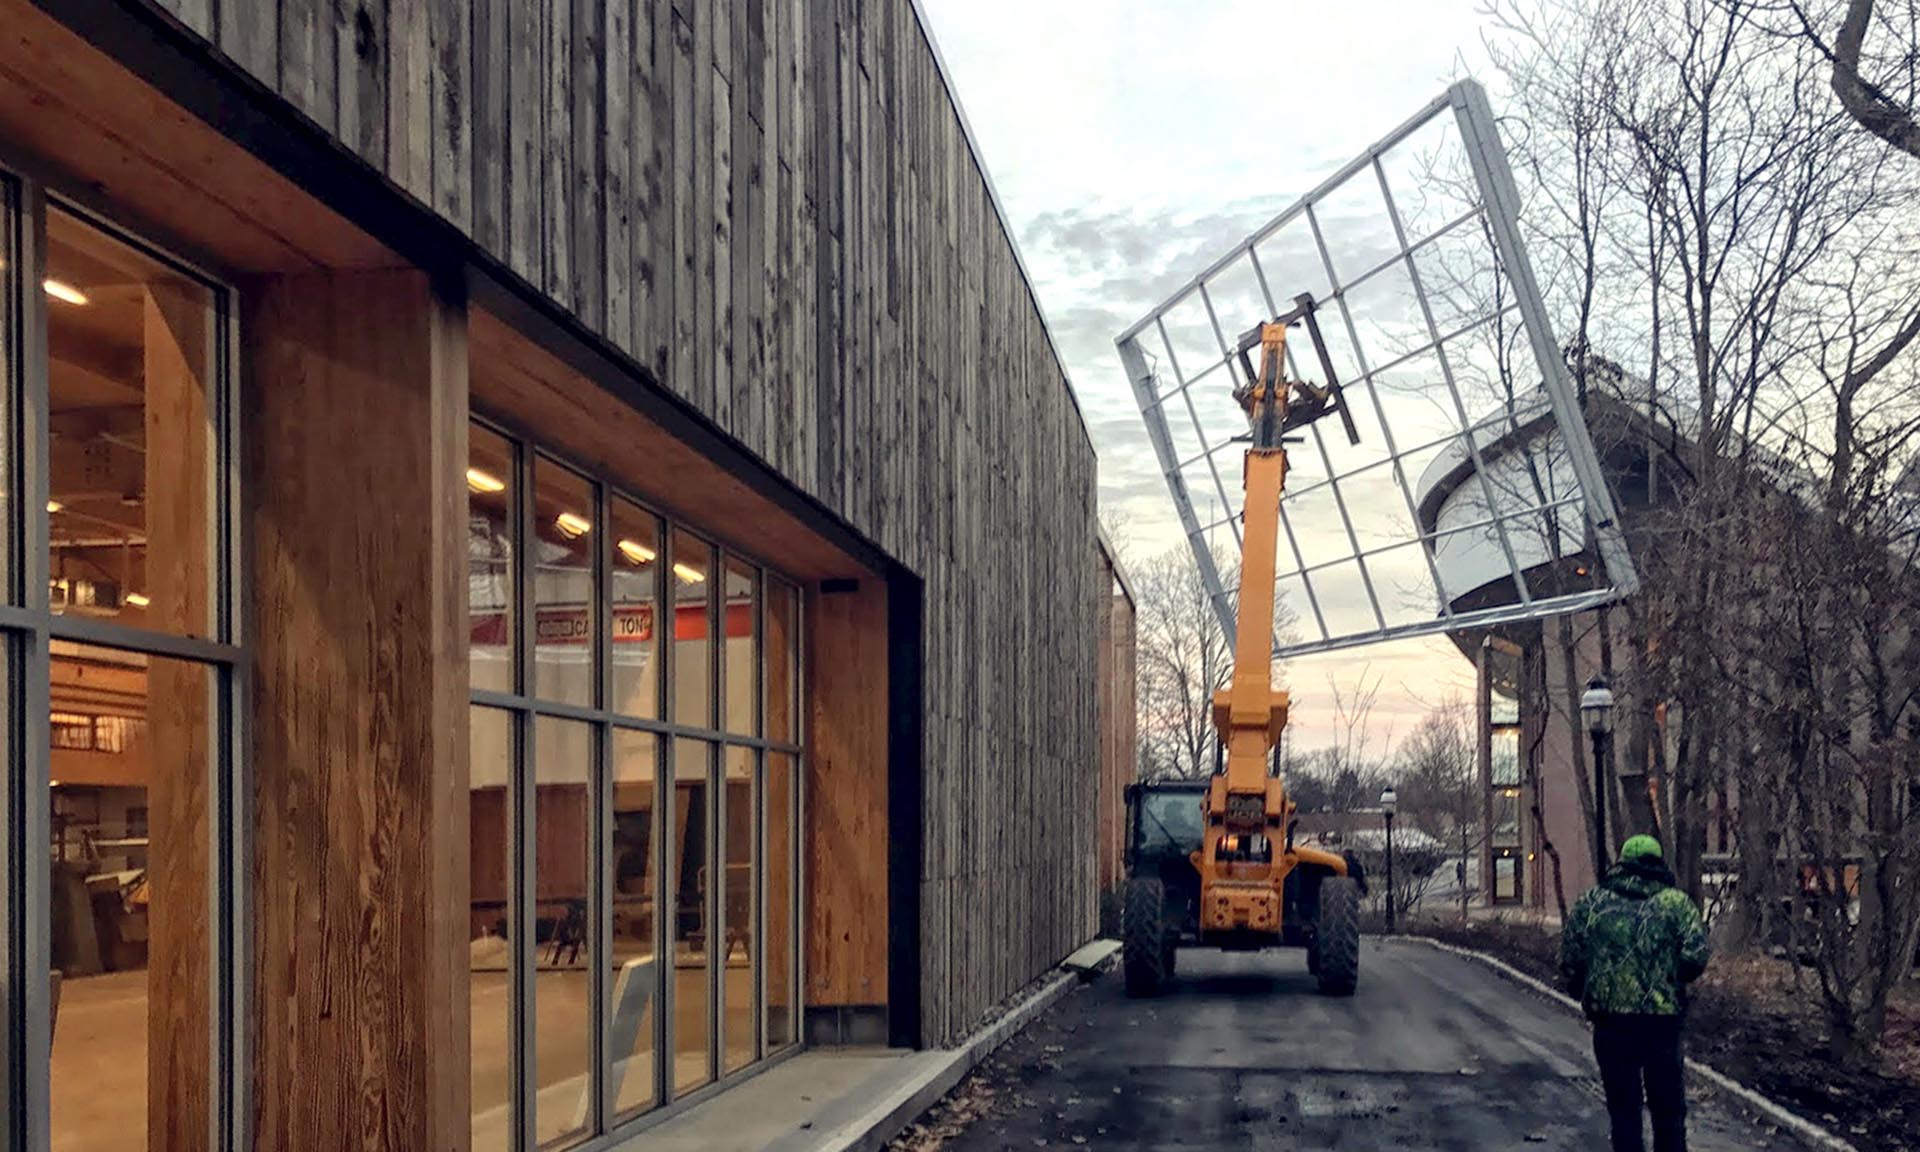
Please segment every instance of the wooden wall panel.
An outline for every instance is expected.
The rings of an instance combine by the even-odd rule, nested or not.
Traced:
[[[806,1000],[809,1006],[872,1006],[886,1003],[888,963],[887,598],[885,584],[868,578],[853,592],[809,593],[806,655],[809,714],[804,855]]]
[[[326,1147],[349,1152],[468,1147],[467,1067],[444,1054],[461,1052],[468,1008],[468,886],[466,520],[467,353],[462,313],[435,298],[422,273],[344,275],[301,275],[259,282],[245,295],[243,414],[254,608],[251,760],[257,791],[253,1054],[254,1143],[261,1152]]]
[[[1099,744],[1096,686],[1101,597],[1093,564],[1095,459],[1043,321],[911,0],[404,0],[342,9],[326,0],[158,2],[411,194],[443,215],[925,581],[923,1001],[928,1041],[947,1041],[1092,932]]]

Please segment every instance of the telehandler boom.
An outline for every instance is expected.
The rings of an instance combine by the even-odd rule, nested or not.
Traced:
[[[1213,719],[1225,760],[1196,799],[1192,786],[1143,784],[1131,791],[1133,837],[1126,899],[1124,964],[1129,992],[1149,995],[1172,975],[1175,947],[1184,942],[1240,949],[1303,943],[1322,993],[1351,995],[1358,978],[1358,901],[1364,879],[1352,858],[1292,844],[1291,827],[1295,809],[1275,768],[1273,753],[1288,719],[1288,695],[1273,688],[1272,662],[1279,510],[1287,469],[1287,433],[1338,412],[1351,442],[1359,442],[1320,337],[1311,296],[1301,296],[1292,310],[1244,336],[1238,353],[1247,380],[1234,394],[1251,424],[1244,464],[1243,550],[1232,678],[1213,698]],[[1287,328],[1304,322],[1328,383],[1322,386],[1286,379]],[[1198,829],[1179,808],[1198,799]]]

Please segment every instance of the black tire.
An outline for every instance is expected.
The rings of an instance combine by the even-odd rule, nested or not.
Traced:
[[[1316,938],[1318,988],[1322,995],[1351,996],[1358,982],[1360,945],[1360,901],[1357,883],[1351,878],[1329,876],[1322,880],[1319,892],[1319,921]]]
[[[1128,995],[1138,997],[1156,995],[1171,974],[1171,951],[1165,924],[1163,883],[1158,878],[1132,878],[1127,882],[1123,914],[1123,962],[1125,985]]]

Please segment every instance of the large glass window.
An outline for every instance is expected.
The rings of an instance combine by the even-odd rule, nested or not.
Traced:
[[[476,421],[468,466],[473,713],[472,816],[472,1060],[475,1149],[532,1152],[575,1145],[739,1073],[799,1040],[800,598],[797,588],[747,557],[665,518],[537,444]]]
[[[9,526],[0,538],[26,540],[36,580],[23,588],[1,544],[10,600],[27,610],[7,624],[0,651],[10,674],[31,685],[7,701],[0,737],[8,773],[24,770],[30,811],[8,817],[1,838],[44,826],[45,851],[25,860],[27,876],[6,875],[1,910],[22,917],[21,892],[45,884],[20,955],[0,953],[48,994],[5,1006],[9,1014],[43,1012],[52,1043],[43,1103],[52,1147],[67,1152],[115,1152],[203,1143],[224,1097],[237,1012],[228,944],[234,910],[224,902],[232,841],[218,831],[230,804],[239,743],[233,726],[242,652],[232,645],[230,498],[223,463],[231,454],[229,300],[225,290],[124,235],[54,204],[45,210],[45,278],[30,286],[18,274],[19,187],[0,178],[0,267],[4,268],[0,409],[44,412],[44,438],[30,454],[23,489],[34,501],[0,498]],[[16,321],[42,327],[47,352],[45,376],[18,377]],[[0,460],[15,460],[11,433],[0,436]],[[14,704],[35,701],[40,714],[22,718]],[[43,726],[44,739],[22,739],[27,725]]]

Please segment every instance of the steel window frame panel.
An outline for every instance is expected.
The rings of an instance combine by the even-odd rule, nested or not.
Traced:
[[[241,451],[237,395],[240,348],[235,291],[229,280],[122,226],[95,208],[54,193],[36,175],[9,173],[17,210],[11,224],[25,278],[15,278],[4,304],[18,323],[18,353],[8,365],[7,387],[17,401],[7,429],[15,441],[8,470],[21,503],[4,528],[12,553],[8,583],[12,595],[0,623],[9,660],[6,678],[10,788],[0,789],[9,828],[17,829],[0,882],[5,941],[0,943],[0,972],[21,994],[7,1004],[0,1090],[13,1121],[0,1130],[0,1146],[42,1152],[51,1145],[51,1002],[23,992],[51,970],[50,803],[33,800],[50,796],[50,732],[32,718],[50,713],[52,642],[75,642],[187,663],[206,671],[212,753],[203,769],[209,776],[206,955],[209,1003],[204,1067],[209,1084],[206,1147],[222,1151],[248,1148],[248,967],[253,940],[245,915],[251,896],[246,809],[238,800],[252,778],[248,767],[250,666],[244,649],[240,607],[246,588],[238,498]],[[47,218],[53,208],[198,282],[209,291],[209,433],[212,439],[208,606],[214,638],[188,637],[52,613],[50,598],[49,450],[50,371],[45,294],[34,290],[46,276]]]
[[[1241,516],[1229,501],[1215,456],[1225,448],[1201,421],[1190,390],[1233,357],[1210,290],[1223,272],[1250,263],[1269,313],[1276,304],[1258,249],[1288,226],[1304,221],[1328,285],[1326,300],[1339,314],[1357,374],[1343,385],[1366,388],[1385,443],[1385,459],[1339,472],[1318,425],[1309,430],[1327,476],[1289,494],[1280,509],[1281,526],[1295,563],[1281,578],[1298,577],[1319,639],[1274,646],[1276,656],[1301,655],[1390,639],[1452,631],[1486,622],[1533,619],[1629,597],[1639,586],[1602,473],[1521,240],[1517,196],[1485,93],[1471,80],[1458,82],[1193,277],[1119,336],[1116,343],[1183,530],[1220,623],[1231,634],[1236,612],[1210,548],[1210,534],[1225,526],[1242,542]],[[1506,402],[1480,418],[1471,417],[1456,374],[1452,344],[1517,312],[1580,492],[1571,498],[1553,492],[1498,499],[1480,440],[1488,428],[1516,426],[1515,402]],[[1429,124],[1449,123],[1472,172],[1475,202],[1417,236],[1410,235],[1383,159]],[[1485,220],[1493,271],[1513,298],[1496,297],[1486,308],[1443,333],[1416,255],[1478,220]],[[1561,510],[1580,504],[1604,588],[1545,596],[1532,586],[1508,527],[1512,522],[1541,515],[1549,526],[1548,555],[1560,555]],[[1472,526],[1430,530],[1421,524],[1408,463],[1418,455],[1462,440],[1489,514]],[[1343,283],[1317,207],[1353,180],[1375,184],[1392,230],[1392,253]],[[1520,603],[1467,612],[1456,611],[1434,551],[1435,543],[1457,533],[1492,528]],[[1437,359],[1455,430],[1402,450],[1376,385],[1385,374],[1426,355]],[[1374,365],[1348,296],[1397,264],[1406,268],[1423,330],[1416,345]],[[1415,542],[1420,545],[1436,608],[1433,619],[1389,626],[1368,559]],[[1342,482],[1387,467],[1414,531],[1381,547],[1362,548]],[[1334,561],[1307,565],[1289,511],[1292,498],[1322,489],[1331,494],[1348,549]],[[1349,564],[1357,566],[1376,627],[1334,635],[1315,587],[1314,574]],[[1222,355],[1189,377],[1168,331],[1167,316],[1197,298],[1204,309]],[[1227,514],[1202,525],[1184,471],[1203,459]],[[1174,448],[1168,412],[1176,393],[1198,438],[1198,452],[1185,459]],[[1173,383],[1164,390],[1142,341],[1150,330],[1159,339]]]
[[[1498,139],[1495,115],[1482,87],[1465,81],[1452,87],[1449,94],[1469,160],[1489,202],[1488,217],[1493,239],[1515,292],[1535,358],[1548,378],[1546,391],[1560,428],[1585,427],[1572,380],[1554,338],[1544,302],[1519,227],[1519,197],[1506,152]],[[1567,458],[1587,499],[1587,525],[1604,568],[1621,598],[1634,594],[1641,580],[1626,544],[1612,496],[1589,436],[1565,435]]]

